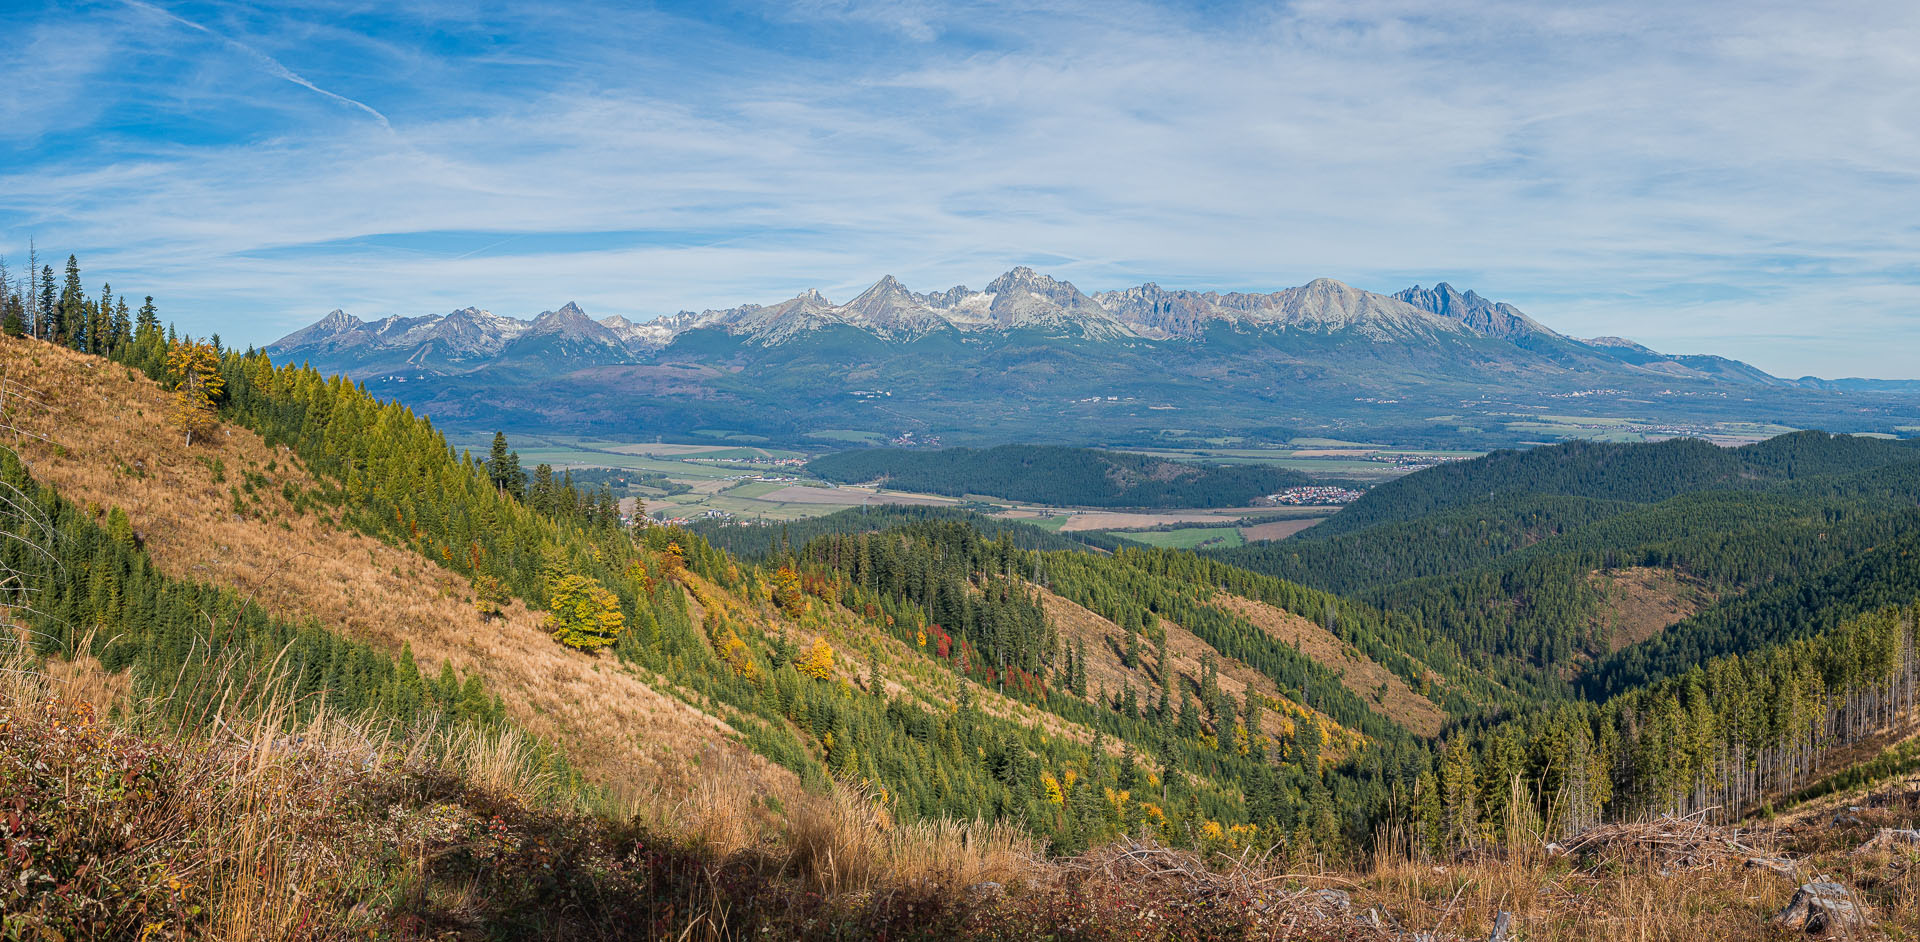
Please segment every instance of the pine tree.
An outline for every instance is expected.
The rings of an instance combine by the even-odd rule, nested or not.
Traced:
[[[1445,840],[1457,846],[1465,846],[1477,842],[1479,835],[1479,797],[1478,778],[1471,750],[1464,737],[1457,737],[1443,750],[1440,774],[1440,785],[1445,812]]]
[[[97,355],[105,355],[111,347],[112,293],[110,283],[104,283],[98,301],[90,306],[90,316],[86,342],[86,350]]]
[[[504,584],[491,574],[481,573],[474,575],[472,586],[475,598],[474,606],[484,620],[491,620],[500,616],[510,597]]]

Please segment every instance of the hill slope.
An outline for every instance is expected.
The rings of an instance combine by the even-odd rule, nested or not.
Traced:
[[[711,863],[736,875],[646,933],[685,934],[724,905],[746,905],[742,922],[800,936],[826,918],[897,936],[899,904],[958,895],[1025,835],[1079,862],[1003,872],[1042,884],[995,902],[956,904],[963,936],[973,915],[1057,929],[1078,886],[1117,887],[1065,878],[1147,855],[1183,868],[1261,853],[1304,859],[1360,853],[1385,826],[1404,829],[1408,856],[1476,851],[1493,836],[1514,846],[1660,810],[1739,809],[1807,789],[1913,727],[1920,613],[1885,606],[1915,582],[1896,513],[1850,515],[1849,507],[1910,494],[1904,463],[1822,463],[1797,447],[1773,484],[1700,491],[1614,513],[1490,560],[1505,569],[1486,586],[1628,547],[1664,519],[1685,531],[1663,548],[1703,574],[1799,568],[1829,574],[1817,599],[1804,578],[1721,602],[1667,631],[1697,642],[1656,659],[1699,666],[1598,700],[1559,690],[1551,700],[1489,679],[1470,665],[1488,650],[1423,608],[1458,587],[1397,582],[1407,605],[1369,605],[1182,552],[1024,547],[946,518],[862,532],[836,526],[759,564],[720,553],[684,530],[623,530],[609,508],[526,491],[448,449],[428,423],[349,384],[229,352],[221,361],[227,422],[190,449],[158,418],[165,394],[127,367],[30,341],[3,340],[7,368],[61,393],[33,405],[10,395],[10,417],[55,439],[19,443],[30,465],[2,470],[53,519],[53,565],[13,541],[3,551],[49,603],[27,620],[51,678],[127,670],[143,701],[110,691],[105,700],[131,722],[175,716],[182,734],[221,736],[224,746],[181,754],[220,757],[234,751],[221,679],[169,689],[174,653],[221,646],[296,704],[290,715],[257,717],[247,756],[301,755],[307,739],[283,734],[318,702],[363,709],[408,758],[400,781],[347,781],[341,822],[372,806],[391,820],[492,815],[511,833],[564,841],[565,859],[517,856],[529,844],[449,837],[448,856],[362,853],[379,871],[326,887],[408,887],[390,912],[429,913],[456,934],[536,920],[565,902],[532,883],[517,913],[461,897],[487,879],[484,860],[551,867],[577,890],[574,914],[700,884],[674,876]],[[665,785],[679,793],[640,806],[651,819],[681,822],[668,856],[614,868],[598,862],[639,851],[633,824],[525,806],[523,759],[499,759],[497,788],[479,787],[483,753],[447,747],[463,724],[534,731],[606,791]],[[65,770],[169,744],[88,731],[114,747],[50,753],[54,729],[6,717],[0,735],[27,775],[34,828],[74,801]],[[545,619],[567,624],[583,610],[625,623],[598,655],[562,647]],[[1213,893],[1236,904],[1218,917],[1174,908],[1201,937],[1275,911],[1271,901]],[[1754,535],[1822,533],[1824,540],[1755,539],[1781,549],[1752,557],[1701,538],[1751,517]],[[350,743],[361,769],[385,746],[311,725],[312,743]],[[1743,886],[1712,918],[1747,918],[1768,890]],[[156,372],[163,347],[151,332],[118,356]],[[1366,884],[1382,903],[1435,916],[1385,881]],[[9,877],[44,914],[63,897]],[[1154,842],[1099,857],[1103,843],[1143,832]],[[180,808],[192,798],[164,774],[151,780]],[[425,679],[415,656],[446,661],[445,682]],[[1542,909],[1540,926],[1595,923]],[[1911,911],[1891,892],[1874,900],[1892,914]],[[794,904],[807,887],[833,902]],[[1749,709],[1784,691],[1781,710]],[[1360,928],[1331,916],[1327,935]],[[301,781],[318,759],[275,780]],[[342,901],[334,916],[372,913]],[[565,788],[535,800],[565,805]]]

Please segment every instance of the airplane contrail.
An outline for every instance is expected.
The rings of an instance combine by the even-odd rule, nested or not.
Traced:
[[[310,90],[333,100],[366,112],[388,130],[393,129],[385,115],[365,103],[322,88],[288,68],[276,59],[246,44],[226,36],[198,23],[180,16],[168,10],[140,0],[123,0],[127,5],[156,14],[212,37],[258,60],[275,76]]]

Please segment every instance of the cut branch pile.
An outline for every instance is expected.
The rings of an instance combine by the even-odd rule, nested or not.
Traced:
[[[1762,853],[1742,840],[1748,834],[1739,828],[1708,824],[1706,818],[1715,808],[1706,808],[1683,817],[1666,815],[1650,820],[1602,825],[1589,829],[1562,843],[1548,846],[1550,851],[1590,858],[1616,857],[1632,854],[1648,856],[1664,871],[1707,869],[1731,861],[1744,860]]]

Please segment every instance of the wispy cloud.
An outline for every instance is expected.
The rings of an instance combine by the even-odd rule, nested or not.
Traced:
[[[827,3],[772,8],[706,3],[681,12],[522,5],[508,22],[426,5],[378,15],[359,5],[88,8],[80,17],[98,52],[4,109],[17,147],[0,172],[6,253],[21,251],[29,234],[169,303],[173,315],[241,341],[265,341],[338,305],[370,316],[480,305],[525,314],[576,297],[592,311],[636,316],[783,297],[811,286],[843,298],[884,272],[924,288],[983,282],[1014,263],[1037,263],[1090,289],[1136,283],[1270,289],[1326,274],[1382,291],[1445,278],[1514,301],[1555,327],[1582,334],[1619,333],[1675,351],[1729,353],[1782,373],[1920,375],[1890,336],[1920,341],[1920,159],[1920,10],[1903,3],[1828,6],[1610,3],[1577,6],[1364,1],[1267,5]],[[71,129],[47,102],[91,102]],[[78,155],[47,152],[52,139],[93,145]]]

